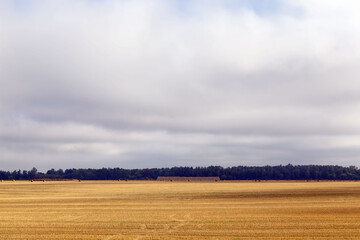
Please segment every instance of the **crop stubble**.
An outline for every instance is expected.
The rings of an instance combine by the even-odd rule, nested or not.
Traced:
[[[29,239],[33,240],[52,239],[91,239],[106,240],[129,239],[230,239],[234,240],[247,239],[360,239],[360,182],[234,182],[200,183],[193,182],[117,181],[48,182],[22,182],[0,182],[0,239]]]

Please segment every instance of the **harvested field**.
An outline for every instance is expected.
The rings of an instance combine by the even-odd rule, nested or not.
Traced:
[[[251,239],[360,239],[360,182],[180,182],[130,181],[125,182],[111,181],[84,181],[80,182],[0,182],[0,239],[31,239],[35,240],[42,239],[100,239],[105,240],[128,239],[230,239],[234,240]]]

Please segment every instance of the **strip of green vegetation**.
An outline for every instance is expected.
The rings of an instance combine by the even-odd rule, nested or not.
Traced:
[[[220,166],[198,167],[184,167],[162,168],[140,169],[107,168],[97,169],[66,169],[65,171],[61,169],[57,170],[53,169],[49,170],[46,173],[40,172],[35,168],[29,171],[25,170],[12,171],[0,171],[0,179],[5,180],[20,180],[43,179],[70,179],[93,180],[154,180],[159,176],[201,177],[219,176],[221,180],[360,180],[360,170],[354,166],[346,167],[330,165],[293,165],[289,164],[287,165],[255,167],[241,166],[224,168]]]

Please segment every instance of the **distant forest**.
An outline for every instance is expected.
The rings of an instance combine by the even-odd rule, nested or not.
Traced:
[[[0,171],[0,180],[20,180],[43,179],[68,179],[91,180],[153,180],[160,176],[204,177],[217,176],[222,180],[360,180],[360,169],[354,166],[346,167],[330,165],[295,165],[288,164],[288,165],[254,167],[245,166],[229,167],[214,166],[204,167],[183,167],[161,168],[131,169],[113,168],[91,169],[72,169],[60,170],[50,169],[46,173],[40,172],[35,168],[29,171],[25,170],[12,171]]]

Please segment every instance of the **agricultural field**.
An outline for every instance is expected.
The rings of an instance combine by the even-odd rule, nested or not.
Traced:
[[[228,239],[234,240],[251,239],[360,239],[360,182],[217,182],[201,183],[193,182],[109,181],[55,182],[0,182],[0,239],[38,240],[47,239],[55,240],[90,239],[106,240],[131,239]]]

